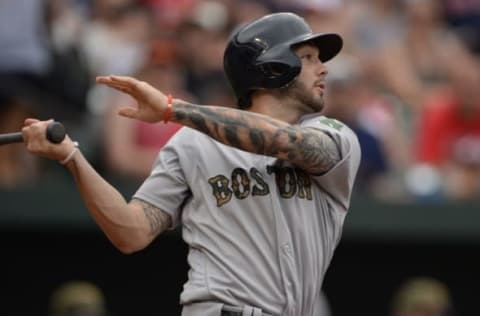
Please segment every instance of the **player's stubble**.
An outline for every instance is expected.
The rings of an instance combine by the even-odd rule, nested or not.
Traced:
[[[313,113],[320,112],[324,109],[325,103],[323,97],[320,95],[315,95],[312,90],[314,88],[308,88],[306,84],[302,82],[296,78],[291,84],[281,88],[277,90],[279,96],[285,100],[287,100],[287,104],[293,105],[302,108],[306,109],[306,113]]]

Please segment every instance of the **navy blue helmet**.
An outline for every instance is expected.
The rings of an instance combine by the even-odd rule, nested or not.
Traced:
[[[275,13],[263,17],[245,25],[234,31],[230,38],[224,53],[224,70],[236,96],[239,108],[248,108],[251,104],[251,95],[253,91],[260,89],[272,89],[284,87],[293,81],[299,74],[301,70],[301,61],[295,54],[292,48],[300,44],[308,42],[318,47],[319,51],[319,58],[322,62],[326,62],[338,54],[343,44],[342,38],[338,34],[328,33],[314,34],[304,19],[293,13]]]

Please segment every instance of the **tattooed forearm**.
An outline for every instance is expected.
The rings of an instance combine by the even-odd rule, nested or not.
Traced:
[[[265,148],[269,146],[268,137],[274,133],[280,128],[289,126],[289,124],[258,114],[240,110],[228,108],[208,106],[199,106],[186,103],[179,103],[175,105],[174,120],[184,125],[189,126],[202,132],[225,144],[254,153],[265,154]]]
[[[165,212],[158,208],[146,202],[137,199],[133,199],[131,203],[138,203],[141,205],[150,226],[150,232],[151,236],[155,236],[161,233],[171,225],[171,219],[169,215]]]
[[[290,161],[303,161],[304,163],[309,165],[308,171],[317,174],[325,172],[334,167],[341,159],[340,151],[334,140],[326,133],[313,129],[306,129],[306,131],[301,133],[301,141],[295,142],[296,146],[299,150],[293,150],[288,153]]]
[[[297,127],[261,114],[229,108],[210,106],[200,106],[182,102],[175,104],[175,110],[173,116],[173,120],[182,124],[198,130],[223,143],[249,152],[276,157],[286,160],[309,172],[318,173],[329,171],[340,159],[340,153],[334,141],[326,134],[317,130]]]
[[[252,141],[252,145],[258,145],[258,142],[263,143],[266,129],[270,128],[275,130],[288,125],[287,123],[272,119],[266,116],[244,111],[233,109],[220,107],[206,106],[199,106],[186,103],[179,103],[175,105],[174,120],[182,124],[196,129],[226,144],[237,147],[242,145],[246,141]],[[248,143],[243,145],[249,145]]]
[[[299,167],[313,174],[319,174],[328,171],[337,163],[341,160],[340,150],[332,138],[327,134],[321,131],[311,128],[302,128],[294,126],[280,129],[273,135],[272,145],[267,153],[268,155],[275,156],[289,161]],[[275,144],[286,144],[285,148],[281,146],[276,147]]]

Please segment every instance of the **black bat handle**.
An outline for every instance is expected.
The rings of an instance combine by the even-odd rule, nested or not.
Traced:
[[[63,124],[56,122],[51,122],[47,127],[46,136],[49,141],[56,144],[61,143],[64,139],[66,135],[66,131]],[[10,133],[0,134],[0,145],[12,144],[13,143],[19,143],[24,142],[23,137],[21,132],[14,133]]]
[[[63,124],[59,122],[52,122],[47,126],[46,135],[47,139],[51,142],[57,144],[61,143],[65,138],[66,134],[66,132],[65,128]]]
[[[0,145],[23,142],[23,140],[22,133],[16,132],[18,133],[10,133],[0,134]]]

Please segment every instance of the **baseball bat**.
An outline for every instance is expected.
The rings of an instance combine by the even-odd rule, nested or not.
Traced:
[[[66,133],[64,125],[59,122],[52,122],[47,126],[46,135],[47,139],[51,142],[56,144],[60,143],[65,139]],[[13,133],[8,133],[0,134],[0,145],[3,145],[15,143],[19,143],[24,142],[23,137],[21,132],[17,132]]]

